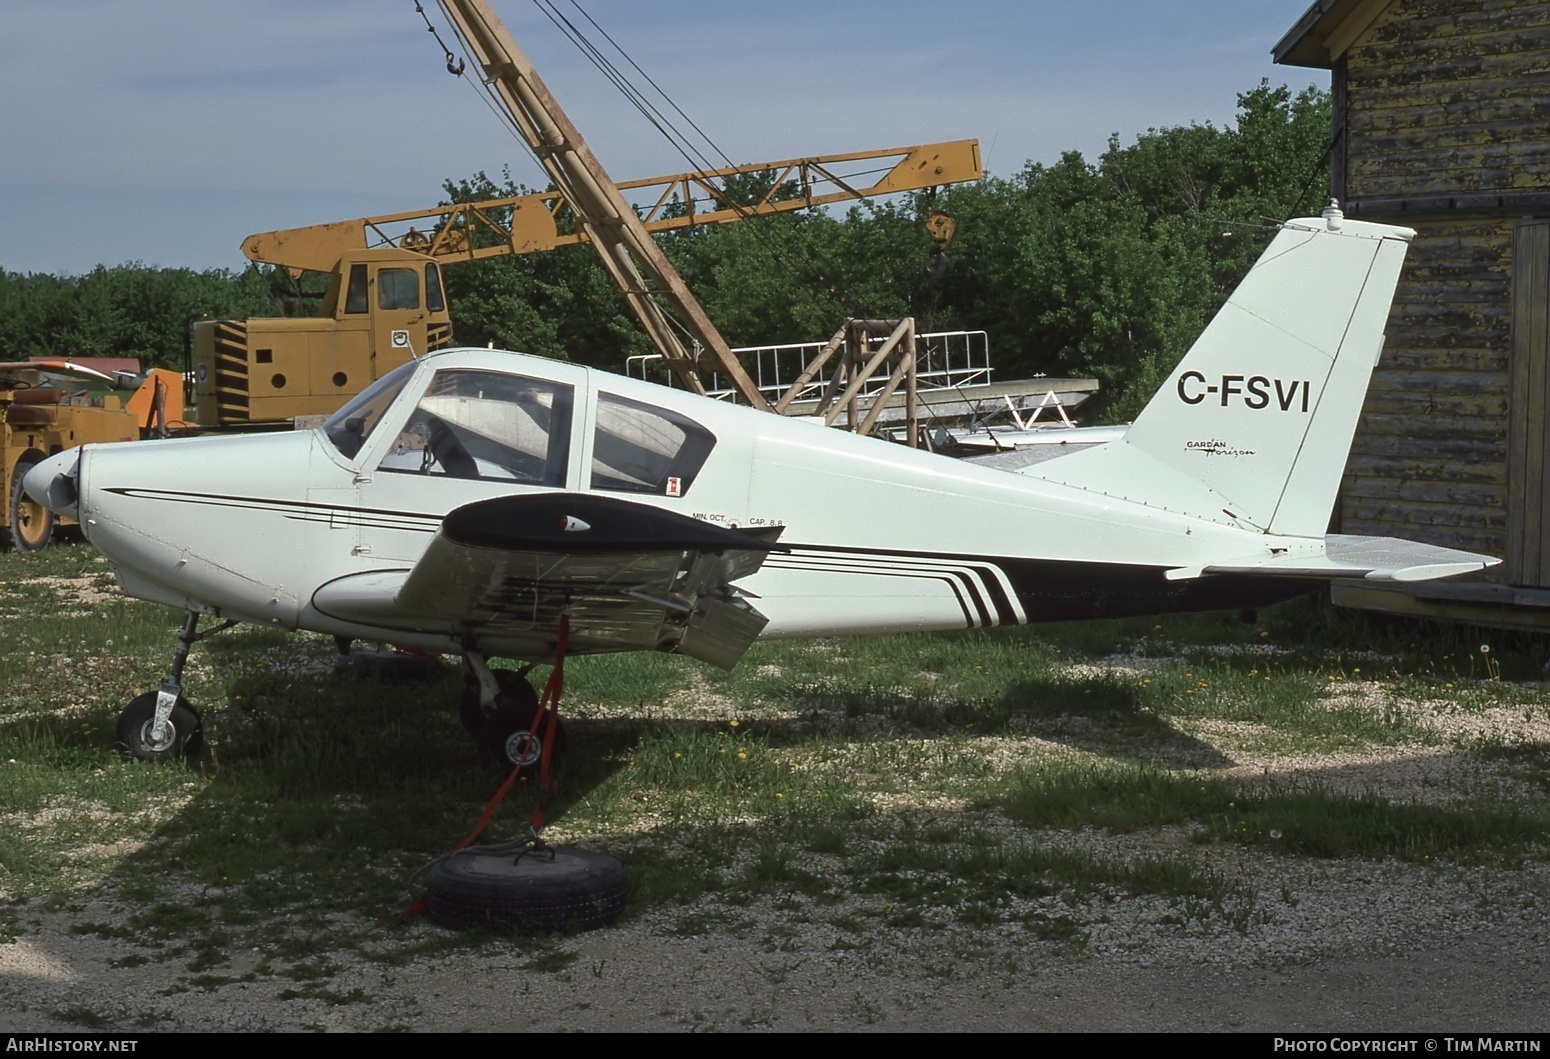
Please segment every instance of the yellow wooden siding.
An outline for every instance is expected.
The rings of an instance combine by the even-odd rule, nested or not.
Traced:
[[[1393,306],[1384,356],[1376,370],[1353,447],[1341,500],[1339,525],[1348,532],[1397,535],[1504,556],[1509,549],[1509,408],[1514,396],[1510,349],[1513,216],[1432,215],[1410,219],[1402,215],[1378,218],[1414,225],[1418,231]],[[1550,4],[1472,0],[1396,0],[1345,55],[1345,195],[1349,200],[1400,199],[1550,189]]]
[[[1550,188],[1550,4],[1475,0],[1400,0],[1390,6],[1346,55],[1346,197],[1352,199],[1439,194],[1473,194]]]
[[[1376,368],[1352,450],[1341,500],[1339,526],[1345,532],[1402,536],[1442,545],[1501,555],[1506,545],[1506,416],[1510,386],[1508,351],[1511,218],[1433,218],[1417,222],[1418,231],[1396,294],[1383,356]]]

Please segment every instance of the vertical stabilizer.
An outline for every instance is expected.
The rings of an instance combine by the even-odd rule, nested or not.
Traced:
[[[1121,440],[1058,460],[1032,471],[1036,476],[1242,528],[1295,536],[1322,537],[1326,531],[1369,379],[1382,347],[1388,314],[1412,229],[1346,220],[1333,207],[1322,217],[1288,222]]]

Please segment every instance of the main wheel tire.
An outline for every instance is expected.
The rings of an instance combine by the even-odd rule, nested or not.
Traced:
[[[9,503],[9,541],[16,551],[35,551],[46,547],[52,539],[56,522],[54,513],[27,495],[23,486],[25,473],[42,460],[41,456],[29,453],[19,459],[13,471]]]
[[[470,849],[452,855],[433,866],[428,879],[428,913],[435,922],[452,927],[495,927],[535,933],[567,929],[592,929],[611,921],[626,907],[627,879],[624,866],[614,857],[580,849],[555,847],[552,861],[547,853],[499,854]]]
[[[158,692],[150,691],[133,698],[121,713],[117,725],[117,742],[140,761],[159,762],[196,753],[202,745],[202,724],[198,714],[186,700],[179,696],[168,719],[170,730],[160,742],[152,739]]]
[[[478,740],[488,717],[480,707],[478,700],[478,693],[465,689],[460,695],[458,703],[458,710],[461,723],[471,738]]]
[[[509,699],[503,694],[497,701],[496,708],[484,722],[476,741],[480,758],[504,774],[517,767],[523,776],[534,776],[538,773],[543,753],[543,739],[538,733],[543,718],[535,700],[530,703]],[[564,726],[555,718],[550,729],[552,744],[549,753],[551,768],[556,764],[565,744]]]

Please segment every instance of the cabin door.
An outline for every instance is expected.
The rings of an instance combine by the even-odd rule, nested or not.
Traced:
[[[1516,225],[1512,265],[1511,306],[1512,325],[1508,471],[1508,512],[1506,570],[1508,584],[1530,587],[1550,587],[1550,219],[1525,219]]]

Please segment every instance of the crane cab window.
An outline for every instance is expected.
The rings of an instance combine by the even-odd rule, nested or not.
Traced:
[[[441,312],[445,310],[445,303],[438,266],[433,263],[425,266],[426,293],[426,306],[429,312]]]
[[[419,277],[413,268],[382,268],[377,272],[378,308],[384,310],[411,310],[418,309],[420,305]]]
[[[511,481],[548,486],[564,486],[573,408],[573,388],[548,381],[504,373],[466,369],[447,369],[436,374],[381,465],[383,471],[471,479]]]
[[[369,308],[367,288],[367,270],[365,264],[357,263],[350,266],[345,305],[345,312],[351,314],[367,313]]]
[[[706,428],[679,413],[605,393],[599,395],[591,472],[591,489],[676,496],[686,493],[714,446],[716,438]]]

